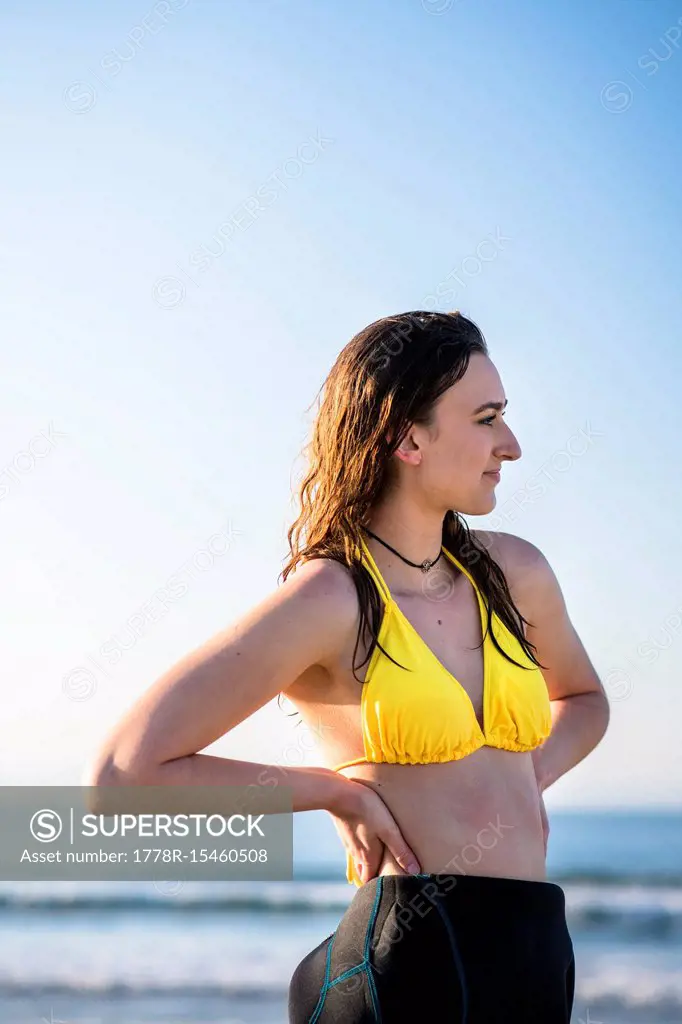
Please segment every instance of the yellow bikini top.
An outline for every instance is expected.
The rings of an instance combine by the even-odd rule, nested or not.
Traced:
[[[489,634],[483,638],[483,729],[479,724],[471,699],[460,682],[446,670],[396,604],[363,538],[361,559],[377,585],[385,606],[378,636],[379,642],[401,665],[394,665],[375,645],[362,687],[360,708],[364,756],[334,766],[334,771],[359,763],[423,764],[456,761],[485,746],[514,751],[529,751],[540,745],[551,733],[551,708],[547,688],[540,669],[531,661],[516,638],[493,611],[491,628],[500,646],[526,669],[507,661],[495,647]],[[485,603],[471,575],[443,545],[442,550],[474,586],[481,615],[482,637],[486,632],[487,617]],[[349,854],[347,868],[347,881],[362,885]]]

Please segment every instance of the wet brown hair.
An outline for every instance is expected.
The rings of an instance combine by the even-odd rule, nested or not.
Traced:
[[[308,469],[301,486],[299,498],[301,510],[287,534],[291,554],[280,575],[284,581],[300,562],[315,558],[334,559],[347,567],[355,583],[360,607],[360,623],[353,656],[352,672],[360,684],[355,671],[369,660],[376,645],[383,612],[382,598],[357,552],[372,507],[393,483],[396,469],[391,458],[412,423],[434,427],[434,406],[439,397],[466,373],[472,353],[490,354],[479,326],[459,312],[415,311],[382,317],[358,332],[340,352],[320,391],[325,391],[307,448]],[[486,631],[501,654],[513,664],[519,664],[501,648],[490,628],[492,612],[505,624],[534,665],[542,668],[534,653],[537,648],[524,637],[523,624],[529,624],[514,604],[502,569],[472,535],[460,514],[449,509],[443,520],[442,543],[473,576],[487,611]],[[359,642],[368,629],[371,639],[364,661],[355,666]]]

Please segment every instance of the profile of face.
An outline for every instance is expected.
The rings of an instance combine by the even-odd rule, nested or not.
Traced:
[[[503,415],[506,399],[500,377],[492,361],[482,353],[472,353],[466,372],[460,380],[441,395],[434,408],[433,427],[412,424],[394,456],[402,465],[398,466],[400,485],[409,488],[414,499],[439,511],[451,509],[470,515],[485,515],[495,507],[497,479],[492,473],[500,469],[505,461],[519,459],[522,453],[517,439],[505,421]]]

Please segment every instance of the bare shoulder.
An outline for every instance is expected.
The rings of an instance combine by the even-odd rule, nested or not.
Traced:
[[[147,778],[168,761],[200,752],[300,680],[318,679],[325,686],[327,665],[333,664],[355,610],[351,597],[352,578],[342,565],[312,560],[299,566],[278,586],[240,616],[171,666],[149,687],[105,740],[92,771],[95,778]]]
[[[476,538],[487,547],[505,573],[514,602],[525,620],[524,630],[526,637],[534,646],[551,701],[571,696],[584,696],[597,692],[605,703],[592,708],[600,725],[594,727],[603,731],[608,720],[608,701],[602,684],[571,619],[559,581],[547,558],[537,545],[513,534],[471,531],[482,536]]]
[[[359,613],[359,606],[356,588],[348,567],[333,558],[313,558],[299,564],[294,572],[289,575],[283,586],[289,589],[288,603],[291,613],[325,636],[324,657],[320,657],[317,663],[327,668],[335,666],[338,653],[344,649],[349,636],[357,625]]]
[[[479,544],[487,550],[503,571],[511,592],[515,598],[520,597],[530,599],[541,589],[551,585],[556,579],[547,559],[538,546],[527,540],[511,533],[480,530],[471,530],[472,533]]]
[[[338,605],[338,611],[349,613],[357,611],[357,592],[349,568],[335,559],[320,557],[301,562],[287,580],[287,584],[297,581],[302,589],[308,596],[324,598],[327,604]]]

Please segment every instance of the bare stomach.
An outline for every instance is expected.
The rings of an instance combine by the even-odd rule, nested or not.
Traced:
[[[362,763],[344,768],[338,773],[369,785],[381,796],[395,819],[406,841],[418,858],[423,873],[487,875],[543,881],[547,878],[539,794],[530,752],[505,751],[485,746],[463,759],[442,764],[411,765]],[[385,848],[378,875],[404,873],[402,869]]]

